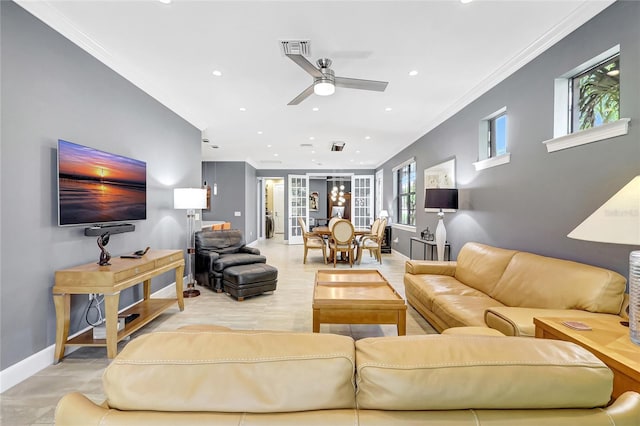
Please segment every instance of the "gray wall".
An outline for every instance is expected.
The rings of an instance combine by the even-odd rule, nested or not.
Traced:
[[[98,260],[99,252],[95,237],[84,237],[82,227],[58,227],[56,208],[56,148],[58,138],[142,160],[147,163],[147,220],[135,222],[136,232],[113,235],[107,248],[113,256],[132,252],[148,245],[154,248],[179,249],[186,246],[186,212],[173,210],[172,187],[200,185],[200,131],[192,126],[12,2],[2,1],[0,5],[1,71],[1,226],[0,230],[1,370],[53,344],[55,340],[55,317],[52,294],[55,270]],[[88,297],[72,297],[71,334],[85,327],[84,314]],[[141,290],[131,289],[121,295],[121,308],[141,298]],[[173,274],[169,273],[152,280],[153,292],[173,282]]]
[[[202,162],[202,177],[213,189],[213,184],[217,182],[217,195],[213,195],[212,189],[211,207],[209,211],[203,210],[202,218],[205,222],[214,220],[231,222],[232,228],[241,230],[247,241],[251,242],[254,238],[249,238],[247,234],[247,208],[246,204],[251,185],[255,194],[255,182],[247,182],[247,164],[243,162]],[[255,237],[255,208],[253,207],[253,231]],[[235,216],[235,212],[240,212],[241,216]],[[254,199],[252,206],[257,203]]]
[[[630,180],[640,172],[640,2],[622,1],[614,4],[606,10],[423,137],[383,165],[385,206],[394,206],[391,168],[412,156],[416,156],[418,175],[417,189],[418,193],[417,234],[428,225],[433,232],[437,222],[437,215],[424,213],[421,207],[424,202],[423,170],[452,157],[456,158],[456,178],[460,196],[460,208],[456,214],[446,214],[447,235],[455,256],[465,242],[472,241],[579,261],[612,269],[628,277],[628,253],[638,247],[571,240],[565,236]],[[553,86],[555,78],[617,44],[621,44],[621,116],[632,120],[628,135],[548,154],[542,142],[553,137]],[[477,172],[471,164],[478,159],[478,128],[479,120],[504,106],[508,109],[508,149],[511,154],[511,163]],[[415,234],[394,228],[398,243],[392,247],[407,255],[409,251],[409,237]]]

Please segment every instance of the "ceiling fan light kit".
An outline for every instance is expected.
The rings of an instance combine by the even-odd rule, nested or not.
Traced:
[[[286,53],[286,56],[296,63],[304,70],[314,78],[313,83],[291,101],[287,105],[297,105],[312,94],[323,96],[328,96],[334,94],[336,86],[345,88],[376,91],[383,92],[386,88],[389,82],[340,77],[336,77],[333,70],[330,68],[332,61],[327,58],[322,58],[316,61],[317,67],[307,60],[303,55]]]
[[[319,80],[314,83],[314,94],[321,96],[327,96],[331,95],[335,93],[335,88],[334,84],[330,81],[326,80]]]

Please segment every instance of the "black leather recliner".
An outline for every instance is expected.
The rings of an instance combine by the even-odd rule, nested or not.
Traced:
[[[218,292],[222,292],[223,286],[223,273],[226,268],[239,265],[246,265],[260,263],[266,263],[266,257],[261,255],[258,249],[246,246],[240,230],[232,229],[230,230],[203,230],[195,233],[195,273],[197,282],[201,285],[207,286]]]

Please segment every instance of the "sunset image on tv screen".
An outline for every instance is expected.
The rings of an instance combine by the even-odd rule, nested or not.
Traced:
[[[65,141],[58,140],[58,177],[59,225],[88,224],[95,224],[118,221],[146,219],[146,163],[141,161],[113,154]]]

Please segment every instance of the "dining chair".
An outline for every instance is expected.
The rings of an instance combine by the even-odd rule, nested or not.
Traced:
[[[329,221],[327,227],[328,225],[329,230],[331,231],[333,227],[337,221],[342,220],[342,219],[336,216],[337,217],[332,217]]]
[[[382,219],[379,223],[375,235],[371,234],[366,235],[360,240],[358,248],[358,252],[357,259],[359,265],[362,259],[362,254],[364,250],[369,250],[371,256],[375,256],[376,259],[381,265],[382,261],[382,245],[384,241],[384,234],[386,227],[386,219]]]
[[[333,257],[334,268],[336,267],[337,257],[338,253],[345,253],[348,257],[350,266],[353,266],[355,242],[354,236],[355,232],[354,228],[351,222],[345,219],[341,219],[336,221],[331,230],[331,236],[329,240],[329,244],[330,252]]]
[[[324,263],[327,264],[326,247],[325,242],[323,238],[315,234],[308,231],[305,221],[302,217],[298,217],[298,221],[300,225],[303,232],[304,252],[303,260],[303,264],[307,264],[306,263],[307,254],[309,249],[321,249],[323,254]]]
[[[378,218],[376,218],[372,224],[370,232],[362,235],[357,238],[359,244],[361,243],[364,237],[369,236],[373,237],[377,236],[378,228],[382,219]]]

